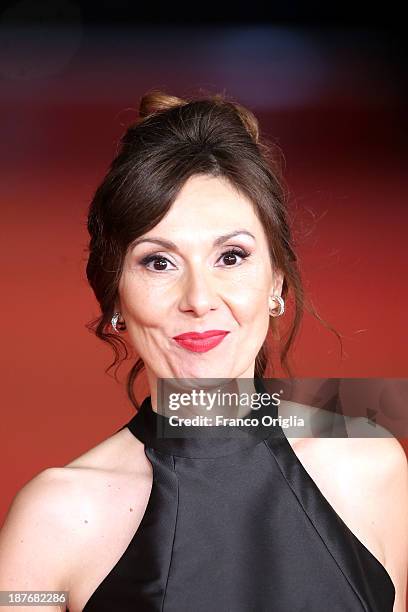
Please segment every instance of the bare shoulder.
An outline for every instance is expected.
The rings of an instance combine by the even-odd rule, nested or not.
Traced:
[[[22,513],[27,517],[31,514],[38,519],[45,511],[50,527],[54,522],[59,526],[68,525],[72,519],[72,510],[83,505],[84,499],[94,500],[97,505],[101,496],[109,495],[112,487],[116,492],[128,483],[132,483],[142,475],[150,472],[150,464],[145,455],[143,445],[126,429],[109,437],[62,467],[49,467],[42,471],[25,484],[14,497],[6,517],[8,523],[12,514],[14,519]]]
[[[381,427],[384,437],[358,438],[359,434],[364,435],[367,425],[365,420],[356,419],[352,431],[356,437],[350,439],[350,446],[353,450],[352,455],[353,468],[356,472],[356,484],[366,491],[367,498],[361,508],[371,517],[383,551],[384,558],[383,563],[394,584],[396,591],[396,595],[394,607],[394,612],[406,612],[406,594],[408,571],[408,461],[406,453],[400,442],[386,430]]]
[[[360,504],[367,520],[367,513],[376,517],[377,533],[384,529],[384,516],[398,515],[402,517],[405,503],[405,520],[398,522],[403,532],[408,513],[407,505],[408,501],[408,459],[403,447],[398,440],[389,431],[378,425],[373,429],[373,425],[362,417],[345,417],[345,423],[348,437],[303,437],[288,439],[299,458],[313,478],[324,484],[326,490],[332,498],[337,497],[337,502],[340,507],[349,508],[350,513],[355,513]],[[384,539],[384,558],[387,545]],[[392,513],[390,506],[394,506]]]
[[[123,474],[128,473],[137,472],[140,466],[140,460],[143,460],[144,449],[143,445],[126,427],[105,439],[68,463],[63,467],[75,469],[78,468],[110,471]]]
[[[39,473],[21,488],[13,499],[0,532],[0,590],[27,589],[70,590],[86,561],[85,550],[93,551],[108,544],[110,536],[120,541],[112,526],[121,525],[126,538],[126,526],[129,521],[129,508],[143,511],[151,484],[151,466],[146,457],[142,445],[128,430],[124,429],[105,440],[65,466],[48,468]]]
[[[69,516],[72,500],[72,487],[69,475],[64,469],[48,468],[38,474],[18,491],[13,499],[0,532],[0,590],[69,590],[66,559],[71,557],[71,545],[69,527],[70,523]],[[49,606],[45,609],[58,610],[62,608]],[[34,610],[42,610],[39,606]]]
[[[355,535],[384,566],[392,580],[396,590],[395,612],[405,612],[405,606],[408,560],[408,463],[407,456],[400,442],[387,430],[371,423],[366,418],[346,417],[347,438],[299,438],[289,441],[305,467],[330,503]]]

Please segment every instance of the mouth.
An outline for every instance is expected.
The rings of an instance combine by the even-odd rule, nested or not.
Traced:
[[[202,333],[191,332],[191,333],[182,334],[173,338],[181,347],[193,352],[206,352],[219,345],[229,332],[220,330],[210,330],[210,331]]]

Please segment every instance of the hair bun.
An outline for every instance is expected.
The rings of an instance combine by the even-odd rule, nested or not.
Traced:
[[[185,105],[195,100],[193,99],[188,100],[167,94],[159,90],[151,90],[142,96],[139,107],[139,118],[142,120],[158,112]],[[257,144],[259,140],[259,127],[257,118],[251,111],[240,104],[230,99],[225,94],[217,93],[207,95],[204,99],[221,106],[228,107],[237,115],[248,133]]]
[[[186,101],[180,98],[165,93],[158,90],[152,90],[142,96],[139,107],[139,115],[141,119],[143,119],[157,112],[186,104]]]
[[[257,119],[255,115],[249,109],[234,101],[223,94],[218,93],[212,96],[212,98],[215,102],[229,106],[235,113],[238,116],[246,130],[254,141],[258,144],[259,138],[259,124]]]
[[[257,144],[259,140],[259,126],[258,121],[254,114],[247,108],[236,102],[230,102],[236,113],[239,117],[242,123],[249,134]]]

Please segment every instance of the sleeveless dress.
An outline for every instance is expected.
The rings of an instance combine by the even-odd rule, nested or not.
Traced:
[[[145,398],[136,415],[125,426],[145,445],[145,453],[153,467],[153,485],[142,521],[122,556],[88,599],[83,612],[329,612],[392,612],[395,595],[394,585],[386,569],[347,526],[326,499],[293,450],[277,420],[274,426],[241,427],[241,437],[161,437],[158,433],[169,419],[153,410],[150,396]],[[277,418],[277,407],[269,406],[256,411],[260,423],[264,414]],[[265,392],[261,379],[254,379],[255,389]]]

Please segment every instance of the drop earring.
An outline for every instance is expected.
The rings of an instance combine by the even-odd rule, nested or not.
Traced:
[[[285,305],[284,301],[282,297],[278,295],[274,295],[276,296],[271,296],[269,299],[270,303],[274,300],[278,301],[279,307],[279,311],[275,313],[272,311],[277,307],[275,306],[269,306],[269,315],[275,317],[282,316],[285,311]]]

